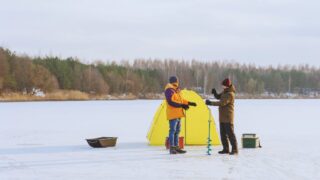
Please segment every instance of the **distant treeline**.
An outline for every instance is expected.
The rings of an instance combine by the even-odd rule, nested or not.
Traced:
[[[70,58],[64,59],[57,57],[30,57],[16,54],[4,48],[0,48],[0,92],[25,92],[30,93],[35,88],[48,92],[59,89],[68,90],[78,90],[89,93],[98,94],[126,94],[131,93],[135,95],[139,95],[147,93],[161,93],[170,76],[177,75],[181,82],[181,86],[199,91],[203,93],[208,93],[212,87],[220,88],[220,81],[227,77],[231,78],[238,92],[252,94],[261,94],[266,92],[275,94],[288,93],[286,92],[301,94],[320,91],[320,69],[306,65],[300,66],[258,67],[254,65],[250,65],[235,63],[188,61],[171,60],[143,59],[137,59],[132,62],[124,61],[120,63],[110,62],[106,63],[100,62],[89,64],[82,63],[76,58]]]

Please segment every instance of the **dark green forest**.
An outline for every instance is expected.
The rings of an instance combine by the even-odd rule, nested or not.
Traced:
[[[231,78],[239,93],[254,94],[273,93],[271,94],[291,93],[307,95],[311,93],[320,93],[320,71],[319,67],[312,67],[307,65],[293,66],[261,67],[253,65],[216,61],[205,62],[196,60],[188,61],[169,59],[160,60],[158,59],[138,59],[131,61],[123,61],[119,63],[113,62],[96,62],[89,64],[83,63],[79,59],[71,57],[66,59],[52,56],[40,57],[32,57],[24,55],[19,55],[5,48],[0,48],[0,92],[25,92],[30,93],[34,87],[46,92],[50,92],[56,90],[77,90],[92,94],[125,94],[130,93],[136,95],[148,93],[162,93],[165,85],[168,79],[171,75],[178,75],[182,88],[194,89],[201,93],[209,94],[211,88],[215,87],[220,89],[220,82],[227,77]]]

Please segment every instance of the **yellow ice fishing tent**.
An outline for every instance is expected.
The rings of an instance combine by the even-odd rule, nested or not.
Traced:
[[[186,112],[186,118],[181,118],[181,129],[180,136],[184,137],[186,145],[206,145],[208,140],[208,123],[209,117],[211,120],[211,139],[213,145],[221,145],[218,135],[213,117],[203,100],[196,92],[188,90],[182,90],[182,95],[186,100],[198,103],[197,104],[197,107],[190,107]],[[168,135],[169,131],[169,125],[168,121],[166,117],[166,108],[167,104],[165,99],[161,104],[154,116],[153,121],[148,133],[147,137],[150,145],[165,145],[165,140]]]

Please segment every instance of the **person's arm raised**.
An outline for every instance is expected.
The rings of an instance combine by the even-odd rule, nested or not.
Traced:
[[[221,99],[221,94],[218,94],[215,88],[213,88],[212,91],[212,93],[216,99]]]

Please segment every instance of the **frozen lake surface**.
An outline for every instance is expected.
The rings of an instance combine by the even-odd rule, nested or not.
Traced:
[[[13,103],[0,103],[0,180],[15,179],[43,180],[48,179],[88,179],[92,180],[105,179],[228,179],[320,179],[320,143],[318,139],[320,135],[320,100],[236,100],[235,129],[239,145],[242,133],[257,133],[261,140],[262,149],[240,149],[239,156],[220,155],[216,154],[222,147],[213,147],[213,156],[205,155],[206,147],[186,147],[188,154],[170,156],[164,147],[151,147],[147,145],[146,136],[155,112],[161,101],[147,100],[135,100],[133,101],[96,101],[74,102],[35,102]],[[100,136],[119,136],[117,147],[104,149],[93,149],[87,145],[85,139]],[[218,110],[212,106],[212,111],[217,125],[218,122]]]

